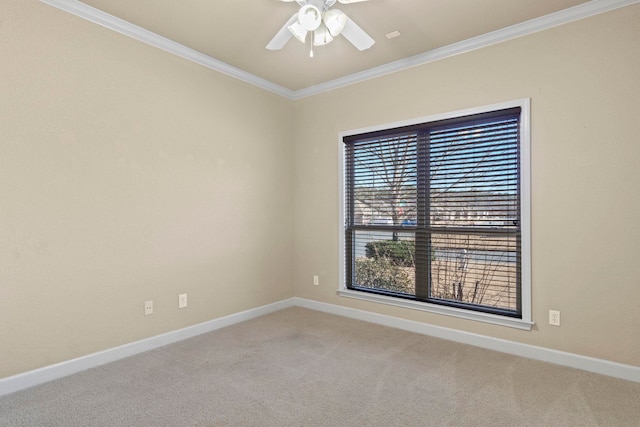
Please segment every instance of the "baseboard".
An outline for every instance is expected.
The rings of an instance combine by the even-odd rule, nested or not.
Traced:
[[[293,299],[296,306],[386,326],[483,348],[532,359],[547,362],[640,383],[640,367],[633,366],[556,350],[501,339],[423,323],[341,306],[296,297]]]
[[[170,332],[67,361],[37,369],[13,376],[0,379],[0,396],[8,394],[112,362],[186,339],[291,307],[296,306],[430,336],[528,358],[574,368],[640,383],[640,367],[632,366],[604,360],[471,333],[346,307],[295,297]]]
[[[292,298],[230,315],[145,339],[66,361],[12,376],[0,379],[0,396],[8,394],[99,366],[199,335],[294,306],[294,299]]]

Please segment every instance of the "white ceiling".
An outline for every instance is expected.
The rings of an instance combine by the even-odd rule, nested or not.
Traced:
[[[296,2],[283,2],[275,0],[100,0],[40,0],[178,54],[187,47],[185,57],[196,57],[196,61],[247,80],[255,79],[254,83],[293,98],[299,97],[316,88],[341,85],[377,73],[386,73],[432,59],[479,47],[637,2],[638,0],[375,0],[345,5],[335,4],[377,41],[371,49],[359,51],[341,36],[328,45],[315,48],[315,58],[309,58],[309,47],[292,38],[281,51],[271,51],[264,49],[267,43],[299,7]],[[388,40],[384,34],[398,30],[402,36]]]

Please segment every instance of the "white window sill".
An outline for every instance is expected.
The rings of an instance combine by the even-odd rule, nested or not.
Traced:
[[[530,331],[534,323],[530,321],[491,314],[478,312],[440,305],[414,301],[391,297],[353,290],[345,289],[339,289],[337,293],[341,296],[370,302],[379,303],[410,309],[428,312],[436,314],[444,315],[492,324]]]

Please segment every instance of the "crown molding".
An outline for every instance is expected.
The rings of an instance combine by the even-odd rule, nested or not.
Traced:
[[[594,0],[557,12],[456,43],[333,80],[298,90],[292,90],[252,74],[159,35],[76,0],[39,0],[44,3],[132,38],[229,76],[291,100],[297,100],[415,67],[517,38],[634,4],[640,2],[640,0]]]
[[[479,49],[576,21],[627,6],[640,2],[640,0],[593,0],[589,2],[560,11],[462,41],[386,64],[313,86],[295,91],[293,99],[300,99],[397,72]]]
[[[39,0],[42,2],[79,17],[117,32],[195,63],[271,92],[289,99],[293,99],[295,95],[294,91],[259,77],[169,39],[88,5],[76,0]]]

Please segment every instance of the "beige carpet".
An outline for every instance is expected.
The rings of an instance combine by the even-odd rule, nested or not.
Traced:
[[[292,308],[269,315],[0,398],[0,426],[386,426],[640,426],[640,384],[521,358],[299,308]]]

